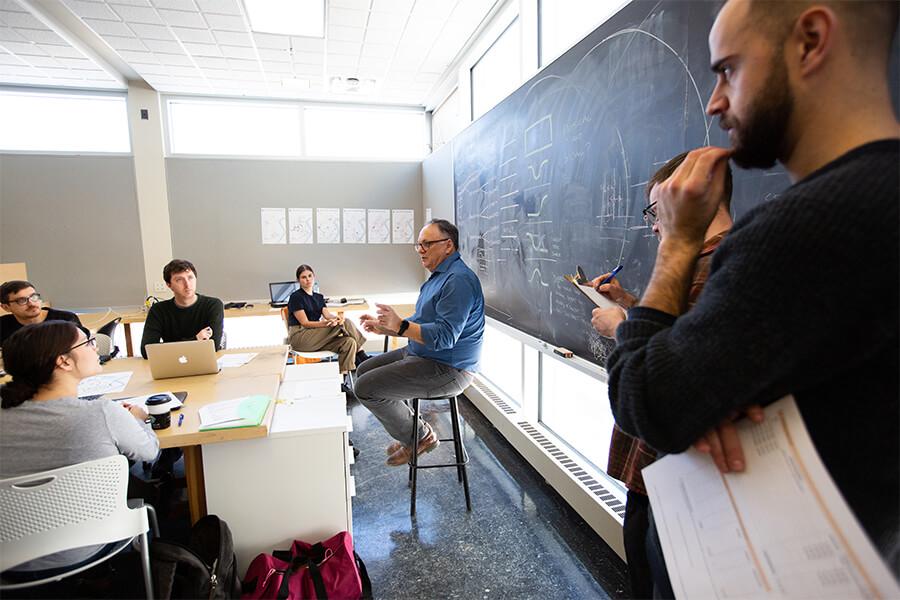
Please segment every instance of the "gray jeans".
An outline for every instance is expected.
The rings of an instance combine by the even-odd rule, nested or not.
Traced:
[[[412,409],[403,401],[418,398],[454,396],[466,389],[474,378],[474,374],[425,358],[408,355],[405,347],[366,360],[359,366],[354,391],[357,397],[382,424],[391,436],[405,445],[409,445],[412,438],[414,424]],[[415,426],[420,440],[425,434],[424,423],[420,422]]]

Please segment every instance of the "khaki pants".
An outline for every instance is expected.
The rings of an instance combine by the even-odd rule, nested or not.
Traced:
[[[288,331],[290,344],[293,349],[300,352],[309,352],[326,350],[335,352],[339,354],[339,369],[343,373],[355,370],[355,354],[361,350],[366,340],[356,327],[352,321],[346,319],[343,325],[330,327],[316,328],[305,328],[301,326],[291,326]]]

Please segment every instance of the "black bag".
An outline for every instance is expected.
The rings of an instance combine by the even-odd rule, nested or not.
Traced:
[[[213,600],[238,599],[241,592],[240,578],[237,573],[232,534],[226,523],[214,515],[208,515],[198,520],[191,530],[189,546],[162,540],[155,540],[150,543],[150,554],[155,596],[160,599],[194,599],[201,598]]]

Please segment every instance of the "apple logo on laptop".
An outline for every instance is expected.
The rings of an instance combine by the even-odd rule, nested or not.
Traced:
[[[178,358],[178,362],[181,364],[187,364],[188,360],[186,356],[183,355]]]

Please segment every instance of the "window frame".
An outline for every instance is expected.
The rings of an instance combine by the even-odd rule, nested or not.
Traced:
[[[474,72],[479,63],[484,59],[503,37],[514,25],[519,24],[519,43],[518,47],[519,69],[519,75],[517,84],[511,89],[510,94],[520,87],[526,80],[524,77],[524,67],[522,54],[521,50],[524,33],[522,24],[520,19],[520,15],[516,13],[494,38],[488,45],[468,67],[469,107],[469,121],[473,122],[497,106],[504,98],[500,99],[489,108],[476,117],[475,112],[475,91]]]

